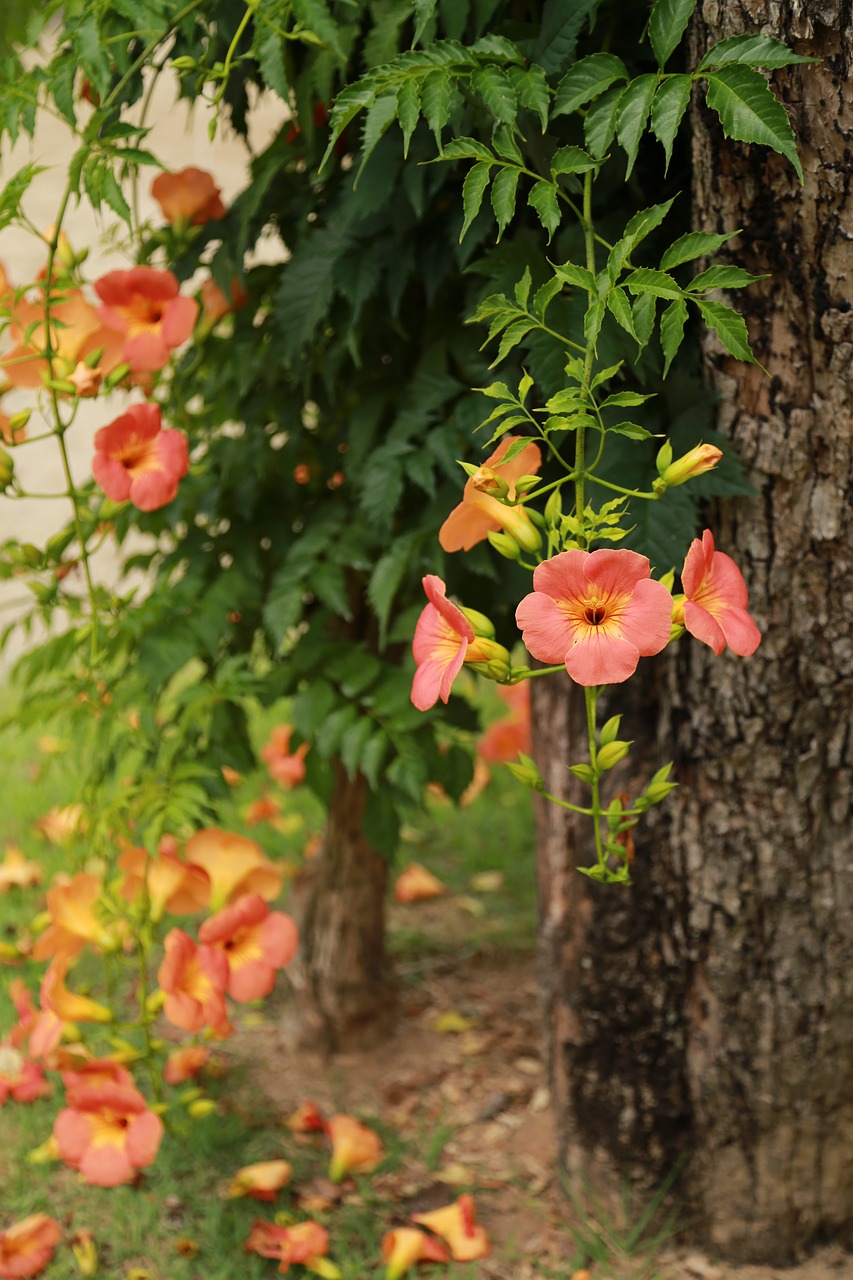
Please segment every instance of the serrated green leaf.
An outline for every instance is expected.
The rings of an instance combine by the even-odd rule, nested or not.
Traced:
[[[354,183],[356,188],[366,164],[382,137],[396,118],[397,108],[397,94],[395,90],[387,90],[376,98],[366,112],[363,125],[360,164]]]
[[[492,145],[496,153],[503,158],[510,161],[518,166],[523,167],[524,159],[515,135],[510,127],[504,124],[499,124],[495,129],[492,136]]]
[[[337,708],[325,717],[314,736],[314,746],[320,755],[327,758],[338,753],[340,744],[345,733],[358,722],[358,711],[352,704]]]
[[[775,69],[798,63],[813,63],[820,59],[798,55],[788,48],[782,41],[768,35],[755,34],[731,37],[720,42],[707,52],[698,65],[697,71],[702,71],[709,67],[719,67],[733,63],[739,63],[762,67],[769,70]]]
[[[613,286],[606,295],[606,306],[618,323],[632,337],[639,342],[634,328],[632,308],[626,293],[619,286]]]
[[[570,113],[600,95],[617,81],[628,81],[628,73],[621,59],[609,53],[595,53],[580,60],[569,70],[558,85],[551,116]]]
[[[744,269],[734,266],[713,266],[698,274],[686,287],[689,292],[696,292],[701,290],[740,288],[769,277],[766,275],[754,275]]]
[[[523,309],[526,307],[530,292],[532,281],[530,270],[526,265],[523,274],[521,278],[514,287],[514,294],[515,300],[518,306]]]
[[[665,361],[663,375],[666,379],[673,360],[682,342],[688,314],[687,306],[683,299],[676,299],[668,305],[662,313],[660,327],[660,339]]]
[[[594,347],[599,335],[605,312],[605,304],[599,298],[590,302],[584,318],[584,335],[587,343]]]
[[[548,232],[549,243],[561,220],[556,185],[539,179],[532,187],[528,197],[528,202],[536,211],[542,225]]]
[[[622,96],[627,91],[620,83],[605,92],[589,109],[584,120],[584,135],[587,148],[594,157],[601,158],[605,156],[615,135],[617,117]]]
[[[442,152],[442,159],[448,160],[457,159],[475,159],[487,163],[495,163],[493,153],[482,143],[470,137],[465,136],[448,141]]]
[[[337,60],[344,62],[345,54],[341,44],[339,28],[329,10],[325,0],[292,0],[293,15],[328,48]]]
[[[562,291],[563,281],[555,275],[538,289],[534,296],[532,310],[540,319],[544,320],[547,309],[553,299]]]
[[[435,138],[437,146],[441,149],[441,134],[450,117],[451,87],[450,77],[446,71],[437,69],[428,74],[423,80],[420,93],[421,107],[425,118]]]
[[[649,268],[637,268],[624,280],[624,287],[634,294],[647,293],[666,298],[674,298],[681,297],[683,291],[674,279],[664,272]]]
[[[339,756],[349,777],[353,779],[360,770],[362,754],[375,729],[375,722],[366,716],[360,716],[342,735],[338,750]]]
[[[380,633],[380,649],[384,647],[391,607],[404,578],[413,553],[413,541],[411,537],[401,537],[396,539],[376,563],[369,580],[367,590],[367,597],[379,623]]]
[[[436,9],[437,0],[414,0],[415,24],[412,41],[413,48],[421,42],[424,32]]]
[[[640,294],[635,298],[632,308],[635,332],[641,349],[645,347],[649,341],[654,327],[656,311],[656,297],[651,294]]]
[[[520,170],[516,168],[504,168],[496,176],[492,185],[491,198],[492,207],[498,224],[498,240],[515,213],[517,188]]]
[[[591,156],[582,148],[574,146],[565,146],[558,149],[552,158],[551,165],[551,173],[554,180],[559,174],[576,173],[583,173],[599,168],[602,161]]]
[[[649,38],[659,66],[663,67],[679,43],[698,0],[654,0],[649,23]]]
[[[645,129],[657,85],[657,76],[650,74],[637,77],[629,84],[621,96],[616,117],[616,132],[619,143],[626,152],[628,159],[626,177],[630,175],[637,157],[640,140]]]
[[[607,427],[607,433],[619,435],[634,440],[642,441],[651,438],[653,433],[638,424],[627,422],[623,422],[611,427]],[[608,536],[606,531],[601,531],[596,535],[603,538]],[[624,535],[624,531],[620,531],[620,534]]]
[[[117,181],[111,169],[104,165],[102,193],[104,201],[132,230],[132,217],[131,210]]]
[[[499,67],[493,64],[487,64],[474,73],[471,79],[472,86],[480,96],[485,106],[499,123],[510,123],[515,121],[518,105],[516,92],[506,73]]]
[[[707,325],[714,330],[724,347],[738,359],[762,367],[754,356],[749,345],[748,331],[743,317],[737,312],[723,304],[704,299],[696,298],[695,300]]]
[[[662,270],[669,270],[683,263],[712,254],[739,232],[718,234],[701,232],[690,232],[680,237],[666,250],[661,259],[660,266]]]
[[[598,0],[546,0],[540,11],[538,35],[530,53],[530,61],[542,67],[549,76],[557,72],[573,59],[579,33],[589,13],[597,7]]]
[[[576,264],[569,263],[554,266],[555,273],[561,280],[570,285],[582,288],[591,294],[596,294],[596,285],[595,278],[589,270]]]
[[[381,729],[374,733],[362,750],[359,765],[359,770],[367,779],[371,787],[376,790],[379,786],[382,775],[381,769],[390,744],[387,734]]]
[[[297,694],[291,705],[290,718],[297,732],[305,739],[312,739],[336,704],[337,698],[332,686],[321,678],[314,678],[308,686]]]
[[[501,363],[506,356],[526,335],[531,330],[536,327],[534,321],[526,318],[520,318],[512,323],[506,330],[503,335],[497,355],[489,367],[492,368]],[[506,423],[504,423],[502,429],[506,429]]]
[[[802,166],[797,155],[794,135],[785,109],[759,71],[741,64],[734,64],[708,74],[707,105],[718,114],[726,137],[741,141],[766,145],[786,157],[794,167],[802,184],[803,178]]]
[[[673,142],[689,102],[692,88],[692,78],[688,75],[675,75],[665,80],[657,90],[652,104],[650,121],[652,131],[661,143],[665,152],[665,173],[667,172],[671,158]]]
[[[464,218],[459,238],[460,243],[480,210],[484,194],[490,180],[491,166],[487,163],[477,163],[468,171],[463,184],[463,202]]]
[[[622,391],[611,394],[600,404],[599,409],[603,409],[611,407],[635,407],[644,403],[653,398],[654,394],[643,394],[630,391]]]
[[[599,386],[613,378],[622,368],[624,361],[620,361],[601,370],[594,376],[590,384],[590,389],[594,390]]]
[[[401,84],[397,92],[396,110],[397,118],[403,133],[404,145],[404,157],[407,157],[411,139],[420,117],[420,98],[417,82],[413,79],[408,79]]]
[[[547,128],[549,109],[549,91],[543,68],[534,64],[528,68],[512,67],[507,70],[517,95],[519,103],[523,108],[538,116],[543,134]]]

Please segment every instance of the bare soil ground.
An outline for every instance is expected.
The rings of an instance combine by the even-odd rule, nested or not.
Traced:
[[[477,1280],[572,1280],[578,1245],[571,1228],[602,1236],[610,1226],[631,1227],[631,1221],[619,1221],[619,1209],[598,1216],[569,1201],[554,1171],[555,1141],[545,1073],[540,1051],[539,1000],[532,954],[492,949],[465,955],[442,954],[400,964],[402,992],[399,1030],[395,1037],[372,1051],[347,1053],[328,1062],[308,1054],[294,1055],[275,1020],[245,1030],[227,1047],[249,1065],[251,1089],[261,1091],[283,1118],[309,1097],[324,1109],[344,1110],[375,1118],[400,1134],[408,1146],[400,1168],[373,1178],[374,1188],[389,1203],[389,1224],[405,1221],[409,1213],[433,1208],[454,1198],[458,1186],[474,1184],[478,1212],[494,1243],[491,1257],[476,1265]],[[589,1264],[590,1280],[853,1280],[853,1257],[831,1247],[789,1269],[731,1265],[708,1257],[680,1237],[674,1236],[650,1251],[640,1248],[628,1258],[617,1248],[610,1259]],[[447,909],[440,903],[419,906],[418,926],[427,926]]]

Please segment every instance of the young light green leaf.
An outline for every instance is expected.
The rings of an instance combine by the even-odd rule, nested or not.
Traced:
[[[595,53],[578,61],[563,78],[557,88],[552,116],[570,113],[600,95],[617,81],[627,81],[628,73],[621,59],[609,53]]]
[[[500,170],[493,182],[491,192],[491,203],[498,225],[498,240],[512,218],[515,211],[517,188],[520,173],[520,169],[508,167]]]
[[[512,84],[505,72],[498,66],[490,63],[480,68],[471,78],[472,87],[478,92],[484,104],[498,122],[503,123],[515,122],[518,106],[517,96]]]
[[[605,305],[601,300],[595,299],[589,306],[584,318],[584,335],[587,343],[594,347],[601,329],[605,312]]]
[[[534,381],[530,373],[524,372],[519,383],[517,395],[519,402],[523,405],[525,402],[528,394],[534,385]]]
[[[544,321],[547,309],[553,299],[562,291],[563,281],[557,276],[553,276],[550,280],[546,281],[535,293],[533,301],[533,313]]]
[[[656,311],[656,298],[654,294],[647,293],[636,295],[632,308],[635,332],[641,349],[646,346],[650,339],[654,327]]]
[[[560,222],[560,212],[558,202],[556,185],[539,179],[533,186],[528,197],[528,202],[536,211],[543,226],[549,233],[549,242]]]
[[[634,294],[647,293],[666,298],[677,298],[682,296],[683,291],[674,279],[664,272],[649,268],[637,268],[624,280],[624,287]]]
[[[407,79],[401,83],[397,91],[396,110],[397,118],[403,133],[404,145],[404,157],[408,156],[409,144],[420,117],[420,101],[417,82],[413,79]]]
[[[595,390],[598,386],[603,384],[613,378],[622,368],[624,361],[620,361],[615,364],[607,367],[599,371],[593,378],[590,385],[590,390]]]
[[[594,157],[601,158],[606,154],[615,135],[617,116],[622,96],[627,90],[619,83],[608,90],[590,107],[584,120],[584,135],[587,148]]]
[[[668,305],[661,315],[660,334],[661,345],[665,360],[663,377],[666,378],[673,360],[681,344],[688,313],[686,304],[683,299],[676,299]]]
[[[688,75],[675,75],[663,81],[657,90],[651,109],[651,129],[663,146],[665,153],[665,174],[668,169],[671,158],[673,142],[689,102],[693,79]]]
[[[695,298],[696,302],[706,323],[717,335],[725,348],[738,359],[762,367],[754,356],[750,348],[747,328],[743,317],[737,312],[722,304],[705,299]]]
[[[476,163],[468,172],[463,184],[463,201],[464,219],[459,238],[461,242],[474,219],[479,212],[485,191],[489,183],[491,170],[489,163]]]
[[[420,95],[422,111],[440,150],[441,146],[441,134],[449,119],[450,113],[451,88],[450,77],[446,71],[437,69],[429,73],[422,82]]]
[[[696,6],[697,0],[654,0],[649,23],[649,38],[659,66],[663,67],[681,40],[692,13]]]
[[[598,168],[602,163],[600,159],[595,159],[582,148],[575,146],[565,146],[558,149],[552,158],[551,165],[552,179],[556,179],[557,175],[568,173],[582,173]]]
[[[642,441],[651,438],[653,433],[638,424],[627,422],[623,422],[611,427],[607,427],[607,433],[619,435],[634,440]]]
[[[680,237],[666,250],[661,259],[660,266],[662,270],[669,270],[683,263],[712,254],[739,232],[717,234],[701,232],[690,232]]]
[[[623,391],[614,393],[606,398],[598,408],[603,409],[611,407],[635,407],[644,403],[653,398],[654,394],[643,394],[630,391]]]
[[[519,319],[507,328],[502,338],[496,358],[489,367],[492,368],[501,363],[510,350],[516,346],[530,330],[536,327],[534,321],[526,319]]]
[[[720,42],[707,52],[698,65],[697,71],[702,71],[710,67],[719,67],[735,63],[757,66],[770,70],[794,64],[815,62],[820,59],[797,55],[781,41],[768,35],[754,34],[731,37]]]
[[[526,69],[515,66],[508,68],[507,72],[518,96],[519,105],[535,114],[540,121],[543,134],[547,128],[549,108],[549,92],[544,70],[539,65],[533,65]]]
[[[743,269],[735,266],[714,266],[697,275],[687,286],[687,291],[694,292],[702,290],[740,288],[769,277],[765,275],[754,275]]]
[[[786,157],[794,167],[802,184],[803,178],[802,166],[797,155],[794,136],[785,108],[773,93],[762,74],[749,66],[733,64],[708,74],[707,104],[718,114],[726,136],[741,141],[766,145]]]
[[[657,76],[650,74],[637,76],[624,91],[620,99],[616,119],[616,133],[619,142],[626,152],[628,161],[626,177],[630,175],[637,157],[640,139],[645,129],[657,85]]]
[[[459,159],[475,159],[487,162],[494,163],[494,156],[487,146],[472,138],[464,136],[452,140],[447,143],[442,152],[442,158],[446,160]]]

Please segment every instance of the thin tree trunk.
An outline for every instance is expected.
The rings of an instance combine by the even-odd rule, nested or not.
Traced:
[[[388,874],[388,861],[369,844],[362,831],[367,781],[358,774],[353,781],[336,762],[336,784],[330,805],[323,846],[317,858],[308,865],[294,887],[291,906],[300,934],[298,954],[287,970],[293,997],[287,1017],[288,1032],[296,1044],[330,1053],[376,1042],[390,1031],[394,1012],[394,988],[385,947],[385,896]]]
[[[634,887],[626,893],[571,881],[573,831],[555,817],[540,814],[543,958],[551,979],[549,1027],[554,1080],[567,1163],[592,1173],[603,1157],[617,1171],[627,1161],[660,1179],[682,1149],[694,1155],[684,1187],[705,1240],[731,1258],[784,1263],[822,1237],[849,1238],[853,1216],[853,627],[853,201],[850,197],[853,39],[849,3],[780,0],[703,0],[693,32],[698,51],[727,36],[765,30],[824,60],[776,74],[793,119],[806,178],[802,190],[782,156],[724,140],[715,116],[697,110],[694,147],[696,228],[741,232],[731,260],[774,279],[744,296],[753,344],[770,377],[732,360],[706,335],[706,368],[721,399],[720,425],[744,457],[759,495],[709,512],[718,547],[732,554],[744,571],[764,641],[752,659],[718,658],[688,636],[656,665],[644,661],[624,730],[635,739],[645,723],[649,769],[672,757],[680,786],[638,840]],[[565,691],[537,689],[538,754],[567,763],[583,755],[568,739]],[[659,707],[636,705],[657,692]]]

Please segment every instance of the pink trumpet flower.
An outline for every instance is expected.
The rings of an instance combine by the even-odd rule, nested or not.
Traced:
[[[727,646],[738,656],[751,656],[761,642],[761,634],[747,610],[748,592],[742,574],[732,559],[724,553],[716,551],[712,532],[705,530],[701,539],[693,540],[687,554],[682,571],[682,581],[686,597],[684,605],[684,625],[691,634],[712,648],[718,656]]]

